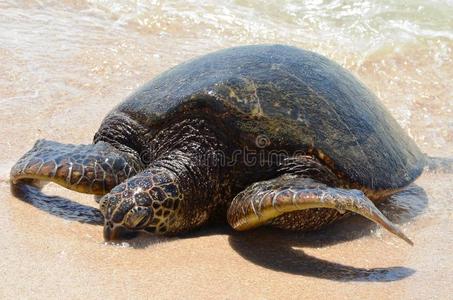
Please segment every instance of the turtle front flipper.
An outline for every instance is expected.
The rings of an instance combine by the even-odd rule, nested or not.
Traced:
[[[99,195],[103,195],[110,191],[112,188],[135,174],[141,169],[139,160],[131,154],[123,152],[104,142],[99,142],[95,144],[83,145],[62,144],[57,142],[45,140],[38,140],[30,151],[29,151],[12,167],[10,175],[13,184],[23,182],[36,185],[41,181],[51,181],[74,191]]]
[[[302,210],[324,208],[336,209],[340,214],[333,211],[338,217],[347,211],[351,211],[361,215],[380,225],[403,240],[412,245],[412,241],[379,211],[373,203],[360,190],[333,188],[312,179],[294,175],[286,174],[274,179],[253,184],[237,195],[232,202],[228,211],[228,222],[236,230],[246,230],[270,223],[280,218],[280,227],[304,229],[315,229],[310,227],[314,224],[319,225],[325,223],[331,223],[332,219],[323,219],[323,214],[319,214],[311,223],[301,219],[304,215],[298,213]],[[289,218],[284,218],[286,214],[293,215]]]

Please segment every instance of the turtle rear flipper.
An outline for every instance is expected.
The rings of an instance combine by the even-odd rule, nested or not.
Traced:
[[[312,179],[299,176],[286,174],[274,179],[253,184],[237,195],[232,202],[228,211],[228,222],[236,230],[246,230],[266,224],[277,218],[286,214],[308,209],[321,208],[326,208],[335,209],[342,213],[349,211],[357,213],[380,225],[403,240],[412,245],[412,241],[379,211],[372,202],[359,190],[350,190],[339,188],[333,188]],[[304,221],[293,217],[292,222]],[[287,224],[289,228],[294,224]],[[323,222],[324,218],[319,221]]]
[[[114,187],[126,179],[136,174],[140,168],[139,162],[130,154],[122,152],[105,142],[99,142],[95,144],[83,145],[62,144],[57,142],[45,140],[38,140],[35,144],[12,168],[10,175],[12,183],[25,182],[39,186],[41,181],[51,181],[75,191],[100,195],[106,194]]]

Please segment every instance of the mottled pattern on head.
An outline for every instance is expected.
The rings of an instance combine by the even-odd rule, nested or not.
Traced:
[[[176,215],[178,215],[183,197],[176,182],[176,176],[167,170],[155,168],[141,173],[130,180],[121,184],[116,187],[100,201],[100,208],[105,217],[107,223],[111,222],[114,227],[120,225],[130,229],[141,229],[153,233],[163,234],[173,230],[178,227]]]

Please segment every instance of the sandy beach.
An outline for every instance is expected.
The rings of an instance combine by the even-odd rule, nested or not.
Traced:
[[[368,221],[355,216],[341,221],[319,232],[293,233],[267,228],[239,233],[225,227],[206,228],[184,236],[169,238],[145,236],[113,244],[103,242],[101,226],[80,222],[81,216],[61,213],[66,202],[97,207],[93,196],[71,192],[53,184],[48,185],[28,203],[15,198],[10,191],[9,170],[19,157],[41,138],[76,144],[90,143],[104,116],[135,89],[161,72],[188,59],[222,48],[239,45],[263,43],[283,43],[316,51],[336,61],[353,73],[373,90],[422,150],[430,156],[453,158],[453,58],[452,5],[447,3],[441,8],[411,2],[405,10],[393,3],[324,3],[300,5],[287,1],[282,7],[275,4],[261,5],[250,0],[218,5],[213,1],[201,6],[194,2],[138,3],[125,1],[113,6],[104,1],[22,2],[7,2],[0,4],[0,60],[0,228],[0,299],[42,299],[153,298],[166,299],[292,299],[296,298],[369,299],[448,299],[453,293],[453,173],[438,171],[427,171],[404,191],[379,206],[385,215],[399,226],[416,244],[411,247]]]

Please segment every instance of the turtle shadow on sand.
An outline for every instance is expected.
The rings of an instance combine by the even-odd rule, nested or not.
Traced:
[[[383,282],[400,280],[412,275],[416,270],[404,267],[373,268],[369,269],[344,265],[321,259],[305,254],[301,248],[319,248],[353,240],[369,235],[377,228],[375,224],[359,216],[352,216],[339,221],[321,231],[300,233],[265,227],[245,232],[236,232],[225,226],[221,226],[205,228],[185,234],[178,238],[196,238],[200,236],[215,235],[228,235],[231,247],[244,258],[258,265],[276,271],[337,281]],[[63,197],[46,195],[37,188],[25,185],[14,185],[11,190],[15,196],[37,208],[56,216],[67,220],[96,225],[102,225],[103,217],[98,209],[72,201]],[[397,224],[403,224],[408,222],[424,211],[428,203],[428,199],[424,189],[413,184],[379,205],[380,210],[392,221]],[[140,235],[139,237],[129,240],[129,245],[134,248],[145,248],[153,245],[157,242],[174,241],[174,238],[157,238],[146,235]]]
[[[104,217],[99,210],[93,207],[76,202],[60,196],[51,196],[47,195],[40,190],[40,188],[24,183],[11,185],[11,192],[14,196],[23,201],[30,204],[35,207],[50,214],[64,219],[70,221],[77,221],[77,222],[95,225],[103,225],[104,221]]]

